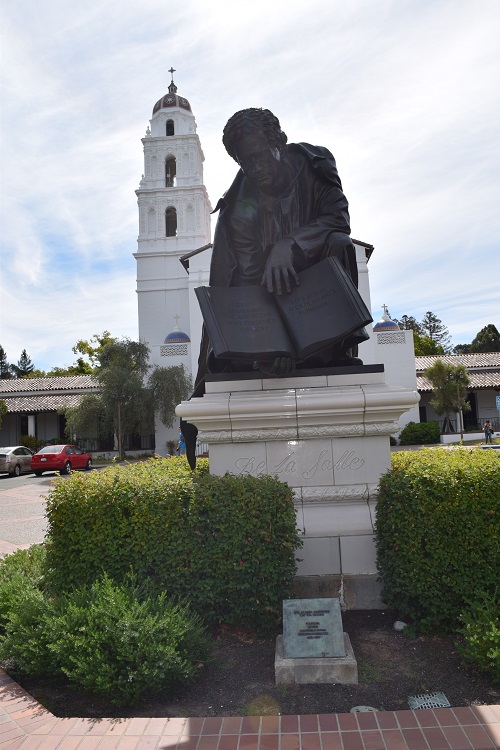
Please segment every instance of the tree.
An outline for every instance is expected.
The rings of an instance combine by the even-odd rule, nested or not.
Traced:
[[[49,377],[67,376],[76,375],[94,374],[95,368],[82,357],[79,357],[73,365],[66,367],[61,367],[57,366],[52,368],[45,376]]]
[[[12,379],[13,375],[11,367],[7,359],[6,353],[2,346],[0,346],[0,379]]]
[[[450,338],[448,329],[434,313],[428,311],[424,316],[421,322],[418,322],[414,316],[403,315],[400,320],[394,319],[401,329],[406,330],[412,330],[414,334],[415,354],[418,356],[439,354],[443,354],[450,351]]]
[[[394,319],[399,326],[402,330],[412,330],[418,334],[422,333],[420,324],[418,323],[416,319],[412,316],[403,315],[400,320]]]
[[[455,346],[453,350],[453,354],[479,353],[484,352],[496,352],[500,351],[500,333],[494,324],[488,324],[478,332],[470,344],[460,344]]]
[[[108,342],[97,347],[94,355],[95,375],[101,387],[100,393],[83,397],[79,405],[65,411],[68,437],[101,438],[113,434],[117,434],[119,455],[122,456],[122,435],[145,434],[154,432],[154,417],[156,412],[167,427],[173,424],[176,405],[189,394],[190,382],[184,367],[154,368],[152,372],[148,362],[149,350],[146,344],[125,339],[120,340],[110,337]]]
[[[460,345],[456,345],[453,349],[453,353],[456,354],[466,354],[471,352],[471,344],[458,344]]]
[[[118,437],[118,453],[122,456],[122,435],[151,432],[154,419],[154,410],[150,390],[144,387],[144,381],[149,369],[148,361],[149,349],[144,343],[125,339],[121,341],[113,340],[103,347],[99,355],[100,366],[96,374],[102,389],[102,399],[107,412],[114,415],[114,430]]]
[[[7,413],[8,409],[8,407],[5,401],[4,400],[0,400],[0,428],[1,428],[3,416]]]
[[[21,378],[29,377],[32,372],[34,371],[35,367],[25,349],[23,349],[20,357],[18,361],[17,365],[10,365],[16,377]]]
[[[480,330],[471,343],[470,348],[470,352],[496,352],[500,351],[500,334],[495,325],[493,324],[489,324]]]
[[[150,375],[148,385],[152,392],[152,396],[155,410],[163,424],[168,427],[172,427],[175,416],[175,408],[181,401],[187,397],[191,389],[191,380],[184,366],[179,365],[166,368],[155,367]]]
[[[103,405],[100,395],[94,394],[85,394],[77,407],[69,408],[64,410],[66,421],[66,435],[72,441],[76,440],[77,434],[80,438],[87,439],[97,439],[104,438],[113,433],[113,425],[105,411]]]
[[[413,329],[414,347],[416,356],[437,355],[444,354],[444,350],[442,346],[435,341],[428,337],[421,336]]]
[[[74,374],[88,374],[88,371],[82,373],[81,369],[85,364],[89,365],[91,373],[97,369],[100,363],[100,356],[105,346],[118,339],[112,337],[109,331],[105,330],[100,334],[95,334],[88,340],[79,340],[72,349],[73,353],[83,355],[77,361],[76,366],[80,368],[80,372]],[[89,362],[85,361],[84,357],[88,357]]]
[[[420,324],[421,331],[420,334],[431,339],[442,346],[445,352],[450,351],[450,339],[449,330],[435,314],[429,311],[424,316]]]
[[[451,425],[450,414],[470,410],[470,405],[466,400],[468,389],[470,382],[465,366],[448,364],[439,359],[430,367],[425,370],[424,375],[431,383],[433,387],[433,396],[430,402],[438,416],[445,414],[445,418],[442,431],[447,434],[451,431]]]

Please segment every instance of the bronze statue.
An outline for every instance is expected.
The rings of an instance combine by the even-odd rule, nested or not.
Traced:
[[[231,286],[264,285],[268,291],[283,294],[290,293],[298,282],[297,274],[329,256],[337,257],[356,287],[358,278],[355,251],[350,235],[348,203],[342,189],[334,158],[326,148],[303,143],[289,144],[277,118],[270,110],[251,108],[236,112],[224,127],[223,142],[228,153],[241,166],[230,188],[219,201],[215,210],[220,212],[214,236],[210,278],[210,286],[226,287]],[[278,357],[272,362],[247,362],[222,360],[214,357],[207,332],[204,327],[194,397],[203,395],[205,374],[259,369],[267,375],[290,375],[295,368],[312,368],[363,364],[356,356],[358,343],[369,338],[364,328],[358,330],[348,338],[301,362],[296,362],[290,358]]]
[[[215,207],[220,211],[214,238],[210,280],[210,286],[239,286],[264,284],[270,292],[289,293],[297,281],[297,273],[331,255],[339,259],[353,282],[357,287],[357,267],[354,247],[350,238],[348,203],[343,191],[333,156],[326,148],[303,143],[287,145],[287,136],[281,129],[279,121],[269,110],[250,108],[233,114],[224,128],[223,141],[227,151],[239,164],[240,169],[232,185]],[[295,367],[308,368],[362,364],[353,354],[353,348],[369,337],[362,328],[354,336],[313,358],[299,363],[276,360],[269,371],[267,363],[259,363],[260,369],[269,374],[289,374]],[[200,383],[205,373],[253,369],[257,365],[215,360],[210,350],[210,344],[205,333],[203,338],[196,384]]]

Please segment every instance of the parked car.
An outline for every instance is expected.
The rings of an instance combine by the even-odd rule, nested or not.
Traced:
[[[24,446],[11,446],[9,447],[0,447],[0,473],[8,473],[12,476],[18,476],[22,473],[29,473],[31,470],[30,465],[33,452],[28,448]]]
[[[83,469],[90,470],[92,467],[92,456],[74,445],[66,444],[46,445],[31,457],[31,469],[38,477],[45,471],[58,471],[62,474],[68,474],[75,469]]]

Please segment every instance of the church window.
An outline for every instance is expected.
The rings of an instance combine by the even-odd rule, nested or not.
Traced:
[[[174,207],[171,206],[166,209],[165,215],[166,233],[166,237],[175,237],[177,233],[177,213]]]
[[[176,159],[172,156],[167,156],[165,163],[165,187],[175,187],[176,183]]]
[[[173,119],[168,119],[166,123],[166,136],[173,136],[175,132],[174,123]]]

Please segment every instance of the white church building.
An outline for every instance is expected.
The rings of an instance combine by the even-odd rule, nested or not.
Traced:
[[[164,367],[183,364],[194,379],[196,374],[202,327],[202,317],[194,290],[198,286],[208,285],[211,255],[210,202],[203,180],[203,153],[194,115],[188,100],[178,94],[171,70],[172,79],[167,93],[154,104],[150,123],[142,140],[144,155],[144,172],[137,191],[139,218],[138,248],[136,253],[139,338],[150,346],[150,364]],[[370,339],[360,346],[360,356],[365,364],[384,364],[388,384],[417,390],[412,331],[401,331],[385,314],[379,323],[370,329]],[[359,275],[359,290],[369,310],[371,305],[367,264],[374,247],[354,239]],[[156,452],[163,455],[167,452],[166,440],[177,440],[178,424],[170,429],[158,422],[156,426]],[[409,421],[419,421],[418,405],[400,418],[401,427]]]
[[[178,94],[171,69],[172,79],[167,92],[154,106],[150,123],[142,140],[144,155],[144,171],[137,194],[139,214],[138,248],[136,253],[139,336],[150,347],[150,364],[165,367],[183,364],[190,374],[196,373],[202,326],[202,317],[194,291],[195,287],[208,284],[210,261],[210,218],[211,206],[203,180],[203,154],[195,120],[189,101]],[[169,429],[159,422],[156,425],[156,452],[166,454],[166,441],[177,439],[178,427]],[[181,258],[208,245],[208,249],[181,262]]]

